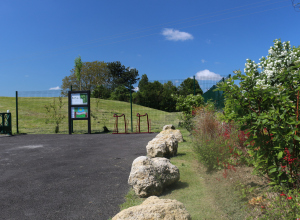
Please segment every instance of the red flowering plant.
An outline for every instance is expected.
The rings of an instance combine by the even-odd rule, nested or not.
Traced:
[[[300,47],[295,47],[291,48],[289,42],[282,42],[276,39],[274,42],[274,46],[270,48],[269,54],[266,58],[262,58],[260,63],[257,64],[253,61],[247,59],[244,72],[247,74],[242,76],[241,71],[235,71],[236,75],[225,81],[220,83],[215,91],[219,90],[224,92],[226,103],[226,116],[228,121],[240,121],[241,125],[240,130],[245,131],[248,129],[250,136],[245,142],[249,154],[254,168],[253,174],[257,174],[260,176],[267,176],[269,180],[269,185],[289,189],[299,189],[299,171],[300,143],[299,127],[300,123],[299,116],[299,95],[300,89],[299,85],[300,77]],[[240,87],[234,85],[233,80],[241,80]],[[262,69],[259,72],[258,68]],[[289,197],[295,198],[290,195]]]
[[[194,152],[195,152],[200,163],[201,163],[208,168],[208,170],[218,169],[222,169],[223,166],[220,164],[227,162],[231,155],[231,149],[227,147],[231,140],[226,141],[226,137],[223,136],[221,131],[219,122],[216,118],[214,112],[215,114],[214,104],[210,102],[205,106],[193,109],[195,115],[193,121],[193,132],[192,130],[193,146]]]
[[[255,168],[253,174],[257,174],[262,175],[267,174],[271,185],[280,185],[282,182],[290,187],[295,187],[295,183],[299,175],[299,168],[296,162],[300,152],[299,144],[300,138],[297,134],[298,128],[297,128],[300,123],[298,120],[298,107],[299,91],[295,94],[286,90],[280,90],[283,95],[275,98],[282,99],[280,106],[282,110],[276,110],[279,105],[272,100],[268,100],[268,96],[270,99],[274,90],[279,91],[270,87],[264,90],[258,90],[253,87],[247,87],[248,80],[242,81],[245,84],[241,89],[253,90],[253,92],[245,93],[242,96],[247,97],[247,99],[251,100],[250,105],[247,102],[235,103],[232,108],[235,109],[230,115],[235,117],[239,115],[237,119],[246,124],[241,126],[241,130],[249,129],[250,135],[249,139],[244,143],[248,144],[254,140],[254,145],[247,145],[248,153],[253,156],[252,162]],[[227,89],[229,84],[225,83],[220,87],[227,92],[224,94],[236,93]],[[263,97],[258,99],[258,106],[254,107],[253,97]],[[284,75],[278,77],[282,82],[287,81],[285,73]],[[238,98],[232,99],[236,102],[243,99],[240,94]],[[289,172],[282,171],[282,167],[287,166]],[[239,73],[234,78],[240,76],[244,79],[248,79]],[[286,148],[288,148],[290,155],[290,159],[287,153]],[[274,103],[272,108],[270,108],[270,102]],[[294,87],[289,90],[295,91]],[[296,103],[289,100],[296,100]],[[287,98],[289,93],[290,99]],[[290,103],[297,104],[294,106]],[[288,164],[284,158],[288,160]],[[255,73],[251,72],[252,76]],[[264,128],[267,134],[264,133]],[[233,82],[227,82],[231,84]]]

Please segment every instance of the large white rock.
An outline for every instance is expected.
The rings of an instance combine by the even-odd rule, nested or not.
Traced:
[[[166,135],[173,134],[177,140],[179,142],[183,142],[183,137],[180,131],[181,130],[166,129],[168,130],[164,130],[159,133],[156,137],[160,137],[164,135]]]
[[[178,142],[176,138],[173,134],[166,134],[164,135],[158,136],[148,142],[148,144],[146,147],[147,152],[147,156],[152,157],[150,158],[159,157],[164,157],[175,156],[177,153],[178,146]]]
[[[180,175],[179,170],[175,165],[171,164],[169,159],[165,158],[151,158],[144,156],[140,156],[134,160],[132,166],[130,174],[128,181],[128,184],[131,185],[135,193],[140,197],[146,197],[156,195],[156,196],[160,195],[165,187],[172,184],[176,182],[180,179]]]
[[[191,217],[182,203],[176,200],[166,199],[160,199],[155,196],[151,196],[144,201],[141,205],[137,206],[131,207],[122,211],[112,218],[112,220],[191,220]]]

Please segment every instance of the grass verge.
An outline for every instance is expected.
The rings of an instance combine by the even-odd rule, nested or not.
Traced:
[[[242,219],[247,214],[243,209],[243,200],[235,193],[233,193],[233,186],[229,184],[225,184],[214,179],[221,176],[221,172],[212,173],[208,173],[204,167],[199,164],[192,149],[192,144],[191,139],[187,130],[181,129],[185,142],[179,144],[177,156],[170,159],[171,163],[178,167],[180,171],[180,181],[165,189],[163,193],[159,198],[164,199],[175,199],[183,203],[188,211],[191,215],[193,220],[208,219]],[[144,198],[139,198],[131,188],[125,198],[125,202],[119,206],[121,210],[134,206],[139,205],[146,199]]]

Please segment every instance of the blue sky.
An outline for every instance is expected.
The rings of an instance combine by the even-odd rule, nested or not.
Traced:
[[[79,54],[84,62],[101,61],[108,62],[119,61],[125,66],[135,68],[139,71],[139,75],[146,74],[150,80],[168,80],[185,79],[195,75],[197,79],[212,77],[216,80],[205,82],[208,89],[224,76],[233,75],[234,70],[243,70],[247,58],[259,62],[259,58],[268,55],[268,51],[274,40],[279,38],[283,41],[290,41],[292,46],[300,46],[300,12],[295,11],[290,0],[229,0],[202,1],[188,0],[184,1],[172,0],[153,0],[149,1],[135,0],[105,0],[101,1],[91,0],[82,1],[72,0],[48,0],[44,1],[36,0],[27,1],[21,0],[0,0],[0,83],[0,96],[15,96],[15,91],[42,91],[61,87],[63,77],[70,75],[70,71],[74,66],[74,60]],[[202,84],[199,80],[202,91],[206,91]]]

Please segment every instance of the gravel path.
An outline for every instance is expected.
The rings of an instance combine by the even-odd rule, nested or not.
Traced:
[[[119,212],[119,204],[124,203],[124,195],[129,191],[128,179],[132,163],[136,157],[146,155],[146,144],[158,134],[122,134],[116,135],[110,134],[56,135],[20,135],[0,138],[0,219],[11,220],[27,220],[70,219],[106,220]]]

